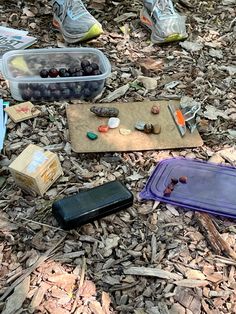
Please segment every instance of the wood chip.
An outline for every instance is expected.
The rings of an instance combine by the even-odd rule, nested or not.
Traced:
[[[210,283],[206,280],[198,280],[186,279],[182,279],[184,280],[180,280],[173,283],[176,284],[178,286],[193,288],[198,287],[203,287],[209,284]]]
[[[16,311],[22,307],[22,305],[26,298],[29,290],[30,284],[30,276],[28,276],[17,286],[16,286],[13,293],[7,300],[5,308],[2,313],[3,314],[11,314],[16,313]]]
[[[171,272],[159,269],[144,267],[131,267],[129,268],[124,270],[124,273],[128,275],[147,276],[155,277],[165,279],[173,279],[178,280],[182,278],[182,276],[177,274],[171,273]]]
[[[217,230],[212,221],[212,220],[208,214],[202,213],[196,213],[196,217],[204,234],[205,234],[209,244],[214,250],[217,254],[226,254],[228,255],[235,260],[236,260],[236,254],[226,241],[224,241],[220,234]]]

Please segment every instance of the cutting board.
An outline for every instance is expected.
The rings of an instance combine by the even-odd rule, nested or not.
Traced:
[[[157,150],[164,149],[187,148],[197,147],[204,144],[197,130],[191,134],[188,130],[184,137],[181,136],[172,117],[168,108],[168,101],[145,101],[143,102],[138,102],[102,104],[97,104],[98,106],[113,107],[119,109],[119,117],[121,121],[120,126],[115,129],[111,129],[106,133],[102,133],[98,132],[98,126],[107,124],[108,118],[98,117],[89,110],[94,104],[89,103],[68,105],[66,110],[71,143],[73,151],[78,153],[99,152],[111,152],[134,151]],[[142,121],[161,125],[161,133],[157,135],[155,134],[146,134],[135,129],[134,124],[139,121]],[[99,137],[95,140],[89,140],[85,134],[90,131],[96,133]],[[150,112],[153,105],[158,105],[160,108],[160,113],[155,115]],[[130,129],[132,132],[128,135],[122,135],[119,131],[120,128]],[[171,102],[178,104],[178,101]]]

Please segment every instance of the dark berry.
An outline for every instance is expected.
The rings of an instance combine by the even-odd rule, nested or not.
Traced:
[[[88,66],[90,66],[90,62],[87,60],[83,60],[81,63],[81,65],[82,69],[83,69]]]
[[[52,96],[53,96],[55,100],[60,100],[61,96],[61,91],[59,90],[55,90],[52,92]]]
[[[85,88],[83,91],[84,98],[85,97],[90,97],[91,96],[91,92],[89,88]]]
[[[67,99],[71,97],[71,93],[70,89],[67,88],[67,89],[62,90],[61,93],[62,97],[65,99]]]
[[[61,90],[62,90],[67,88],[67,84],[65,83],[58,83],[60,91]]]
[[[186,176],[182,176],[179,178],[179,182],[184,183],[184,184],[187,183],[187,177]]]
[[[51,83],[48,85],[48,89],[51,91],[57,90],[57,84],[55,83]]]
[[[80,98],[81,94],[81,90],[78,88],[76,88],[73,92],[73,96],[76,98]]]
[[[33,93],[33,98],[36,100],[40,100],[42,98],[42,94],[41,91],[37,90],[36,89]]]
[[[66,71],[68,70],[64,68],[60,68],[62,69],[59,69],[58,73],[60,77],[64,77],[64,74],[69,72]]]
[[[52,67],[49,71],[49,76],[53,78],[57,77],[58,75],[59,74],[57,69],[53,68]]]
[[[37,90],[39,86],[39,84],[37,83],[30,83],[29,86],[30,89],[33,90]]]
[[[70,89],[74,89],[76,87],[76,83],[74,82],[70,82],[66,83],[66,86]]]
[[[84,75],[84,71],[81,70],[77,72],[76,71],[75,76],[83,76]]]
[[[89,82],[89,86],[87,86],[91,89],[89,90],[96,91],[99,89],[99,83],[95,81],[91,82]]]
[[[99,67],[97,63],[93,62],[92,62],[90,66],[94,69],[92,70],[99,70]]]
[[[178,183],[178,179],[176,178],[171,178],[171,183],[175,184],[174,185]]]
[[[84,74],[87,75],[92,75],[93,69],[91,66],[88,66],[84,68]]]
[[[68,73],[71,75],[75,73],[76,72],[77,72],[76,68],[72,67],[71,67],[69,68],[68,69]]]
[[[45,91],[47,88],[45,84],[39,84],[37,89],[41,91]]]
[[[23,90],[28,88],[29,86],[29,84],[27,83],[19,83],[18,85],[19,89],[22,89]]]
[[[43,68],[40,72],[40,76],[43,78],[47,78],[49,74],[48,70],[44,69]]]
[[[99,75],[103,73],[99,70],[95,70],[91,73],[94,75]]]
[[[26,90],[23,90],[21,95],[23,100],[27,101],[31,100],[32,95],[32,91],[28,89],[24,89]]]
[[[46,90],[42,92],[42,97],[46,100],[50,100],[52,95],[51,96],[51,91],[50,90]]]
[[[70,77],[71,75],[67,72],[65,73],[60,77]]]
[[[165,195],[163,196],[170,196],[172,191],[170,190],[172,189],[167,188],[165,189],[163,194]]]

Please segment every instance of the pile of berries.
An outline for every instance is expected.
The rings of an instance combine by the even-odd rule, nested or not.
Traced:
[[[102,74],[97,63],[93,62],[90,63],[88,60],[83,60],[81,63],[81,67],[71,67],[67,69],[65,68],[60,68],[59,70],[55,68],[50,68],[49,70],[45,69],[40,70],[40,75],[42,78],[46,78],[51,77],[49,78],[64,77],[76,77],[85,76],[98,75]]]
[[[47,101],[77,99],[83,99],[88,100],[94,97],[99,94],[102,89],[104,84],[104,80],[97,80],[95,81],[66,82],[48,83],[20,83],[18,86],[23,100],[28,101],[33,100],[38,101],[43,100]],[[63,68],[58,70],[54,68],[48,69],[50,70],[42,69],[40,72],[40,76],[43,78],[69,77],[73,77],[95,75],[100,75],[101,72],[97,63],[91,62],[91,63],[87,60],[83,60],[81,63],[81,67],[71,67],[67,69]]]
[[[179,179],[175,178],[171,178],[171,182],[169,183],[167,187],[164,191],[164,196],[170,196],[175,187],[178,183],[179,182],[185,184],[186,184],[188,179],[186,176],[181,176]]]

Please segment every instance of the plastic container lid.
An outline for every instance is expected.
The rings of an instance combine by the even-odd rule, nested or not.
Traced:
[[[207,212],[213,214],[236,218],[236,167],[221,165],[190,159],[178,159],[174,158],[161,161],[152,173],[140,195],[141,199],[148,199],[157,200],[174,205],[196,210]],[[163,193],[166,188],[171,181],[171,178],[179,178],[182,176],[187,176],[187,184],[177,183],[170,196],[164,196]]]
[[[61,68],[65,67],[69,67],[70,65],[68,60],[79,61],[84,58],[95,58],[99,64],[100,69],[102,70],[102,74],[98,75],[85,76],[77,77],[57,77],[56,80],[63,82],[86,81],[101,80],[105,79],[110,75],[111,71],[111,66],[109,61],[105,55],[100,50],[93,48],[46,48],[42,49],[13,50],[8,52],[3,55],[2,62],[2,71],[4,76],[7,80],[19,82],[28,82],[30,78],[30,82],[39,82],[48,83],[55,82],[55,78],[41,78],[38,74],[37,76],[34,74],[37,69],[36,65],[34,63],[30,65],[30,59],[35,58],[39,64],[45,62],[45,60],[51,60],[52,67],[57,66]],[[26,68],[29,64],[29,71],[24,73],[20,75],[15,76],[12,69],[14,69],[14,64],[12,67],[12,62],[16,57]]]

